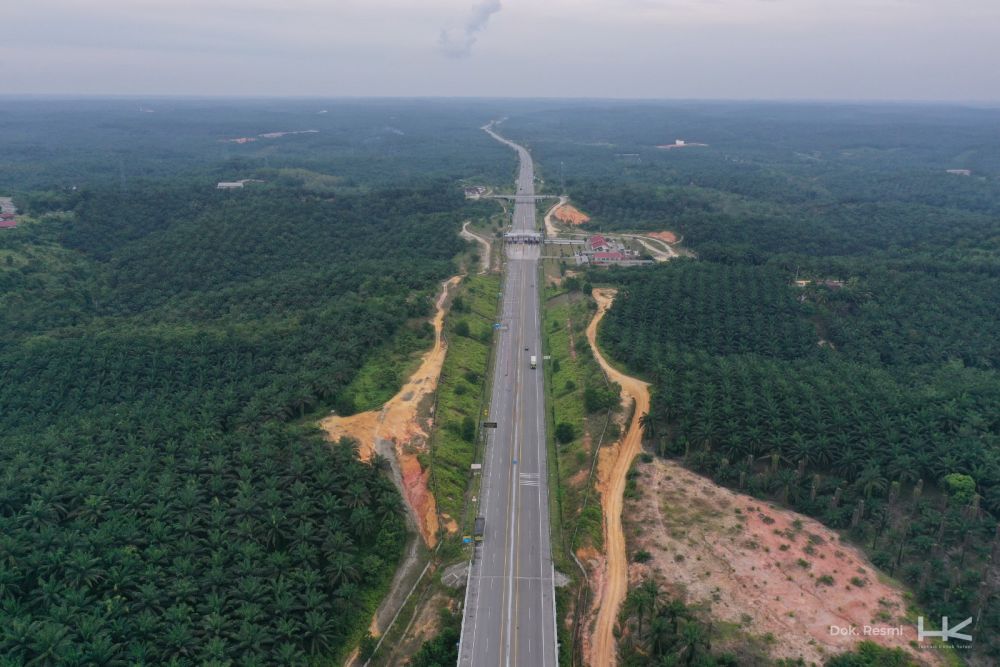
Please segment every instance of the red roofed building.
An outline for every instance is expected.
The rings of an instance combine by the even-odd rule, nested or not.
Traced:
[[[592,251],[599,252],[610,250],[610,246],[602,235],[595,235],[589,238],[589,246]]]
[[[14,219],[8,219],[0,219],[0,229],[12,228],[16,227],[17,223]]]
[[[595,252],[592,257],[595,263],[611,263],[626,260],[630,258],[620,252]]]

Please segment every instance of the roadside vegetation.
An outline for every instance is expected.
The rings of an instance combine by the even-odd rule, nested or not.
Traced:
[[[561,666],[572,664],[574,651],[578,648],[578,634],[590,605],[590,592],[579,567],[591,567],[588,561],[602,549],[603,533],[600,497],[594,486],[594,471],[600,443],[617,438],[619,428],[613,414],[619,407],[617,387],[609,384],[590,352],[585,332],[596,305],[587,293],[590,289],[576,275],[567,275],[566,266],[549,259],[544,265],[545,281],[542,320],[543,350],[548,357],[542,364],[545,373],[551,488],[554,492],[552,499],[554,555],[558,569],[570,578],[572,585],[556,588],[557,617],[573,621],[558,624]]]
[[[547,288],[543,314],[543,332],[546,354],[552,356],[545,363],[548,409],[558,461],[561,524],[556,534],[562,536],[565,548],[575,551],[592,547],[600,550],[603,539],[600,501],[592,487],[591,472],[602,435],[607,442],[618,436],[619,426],[611,420],[610,410],[618,408],[618,398],[615,386],[610,386],[593,358],[586,340],[585,331],[594,309],[593,300],[582,291],[579,277],[570,277],[557,286]]]
[[[467,494],[480,423],[484,418],[486,382],[500,287],[500,276],[493,274],[468,276],[456,292],[445,325],[448,347],[439,383],[434,417],[435,428],[431,438],[431,486],[441,513],[456,523],[457,528],[464,527]]]

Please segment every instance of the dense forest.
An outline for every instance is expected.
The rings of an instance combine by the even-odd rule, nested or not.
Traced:
[[[457,235],[462,218],[476,213],[455,182],[426,174],[410,185],[340,186],[311,170],[243,173],[266,178],[238,192],[221,192],[193,171],[166,178],[104,183],[73,189],[24,190],[17,198],[26,220],[0,239],[0,665],[304,665],[341,656],[361,637],[401,553],[405,532],[401,500],[380,459],[359,463],[352,442],[326,443],[310,423],[321,410],[353,411],[349,383],[384,350],[416,349],[430,343],[425,322],[437,283],[455,271],[453,258],[467,246]],[[415,148],[396,168],[420,170],[423,158]],[[53,177],[39,165],[22,164],[21,176]],[[62,168],[87,168],[68,159],[54,166],[56,183]]]
[[[550,184],[556,179],[592,219],[587,227],[597,230],[672,230],[695,257],[649,268],[591,272],[589,281],[616,285],[621,291],[601,330],[601,343],[614,357],[654,384],[652,411],[644,426],[650,447],[724,483],[820,518],[866,547],[879,567],[910,585],[929,616],[975,617],[973,662],[988,664],[1000,657],[1000,576],[996,570],[1000,505],[1000,213],[997,110],[893,106],[879,107],[800,105],[607,105],[516,115],[507,130],[530,143]],[[709,145],[663,150],[677,138]]]

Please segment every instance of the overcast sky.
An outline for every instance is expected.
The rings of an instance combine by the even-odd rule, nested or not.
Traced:
[[[0,93],[366,96],[468,96],[779,99],[839,99],[1000,101],[1000,0],[0,0]]]

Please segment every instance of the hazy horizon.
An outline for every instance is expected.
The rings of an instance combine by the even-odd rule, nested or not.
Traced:
[[[280,5],[264,0],[173,0],[146,0],[140,4],[109,0],[84,5],[76,0],[42,0],[0,8],[0,18],[9,29],[0,48],[7,96],[99,96],[363,98],[476,98],[734,101],[925,102],[992,104],[1000,103],[1000,7],[986,0],[944,6],[936,0],[845,0],[832,6],[822,0],[540,0],[429,0],[418,5],[400,0],[343,0],[332,5],[318,0],[294,0]]]

